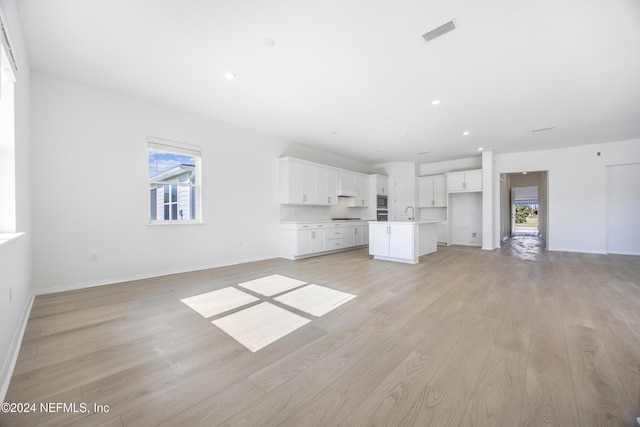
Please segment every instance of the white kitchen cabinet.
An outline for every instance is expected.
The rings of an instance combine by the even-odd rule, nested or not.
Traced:
[[[280,161],[280,203],[285,204],[316,205],[337,205],[337,170],[326,166],[321,165],[290,158],[282,158]]]
[[[375,223],[370,223],[369,228],[369,254],[376,256],[389,256],[389,225],[385,222],[379,222]]]
[[[374,175],[376,184],[376,194],[379,195],[389,195],[389,178],[386,176],[378,175]]]
[[[310,164],[288,159],[281,159],[280,164],[280,202],[284,204],[315,204],[317,201],[317,166]]]
[[[289,259],[299,259],[347,249],[364,245],[368,242],[368,227],[366,221],[351,221],[347,223],[335,221],[329,222],[283,222],[280,226],[280,256]],[[351,228],[360,228],[357,232]],[[354,235],[358,237],[354,241]]]
[[[418,207],[447,207],[447,183],[445,175],[435,175],[433,176],[420,177],[418,180]]]
[[[347,246],[351,247],[352,246],[359,246],[367,243],[369,238],[365,236],[365,230],[368,230],[368,227],[364,226],[348,226],[347,229]]]
[[[314,229],[310,230],[301,230],[297,233],[298,239],[298,255],[306,255],[326,251],[326,246],[325,231],[321,229]]]
[[[374,256],[374,259],[414,264],[418,263],[419,257],[437,250],[436,221],[401,221],[397,222],[369,222],[369,253]]]
[[[446,174],[447,182],[447,190],[449,193],[456,192],[469,192],[482,191],[482,170],[471,170],[473,171],[468,171],[449,173]]]
[[[307,204],[313,205],[317,204],[317,198],[318,194],[317,192],[318,176],[317,178],[318,169],[316,166],[308,164],[303,164],[303,172],[302,185],[303,191],[302,198],[302,203]]]
[[[325,167],[317,167],[317,205],[337,205],[337,170]]]
[[[414,223],[409,223],[398,225],[391,225],[384,222],[370,224],[369,251],[371,255],[384,257],[410,259],[413,258],[413,247]]]
[[[339,226],[342,224],[334,224],[334,227],[329,227],[324,230],[325,236],[325,246],[324,250],[328,251],[346,248],[347,246],[347,234],[346,227]]]

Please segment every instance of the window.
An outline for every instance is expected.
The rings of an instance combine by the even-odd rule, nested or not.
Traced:
[[[148,156],[148,174],[150,194],[150,207],[149,218],[152,223],[200,222],[199,184],[200,158],[200,148],[179,143],[149,137]]]
[[[16,180],[15,157],[14,84],[17,70],[16,64],[4,23],[0,19],[0,233],[12,233],[16,231]]]

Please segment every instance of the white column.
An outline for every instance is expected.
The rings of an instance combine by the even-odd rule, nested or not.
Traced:
[[[495,213],[494,206],[495,195],[496,193],[494,178],[493,151],[486,151],[482,153],[482,173],[483,177],[482,208],[482,249],[491,250],[496,248],[494,232]]]

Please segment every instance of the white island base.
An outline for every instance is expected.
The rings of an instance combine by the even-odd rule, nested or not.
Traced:
[[[369,253],[374,259],[412,264],[417,264],[421,256],[437,251],[437,221],[429,220],[417,220],[415,221],[391,221],[387,222],[375,221],[369,222]]]

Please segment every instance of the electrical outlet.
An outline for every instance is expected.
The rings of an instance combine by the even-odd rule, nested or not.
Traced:
[[[91,252],[89,257],[91,262],[96,262],[98,261],[98,257],[97,253],[93,252]]]
[[[475,233],[472,233],[472,237],[475,238],[477,237],[477,233],[473,232]]]

